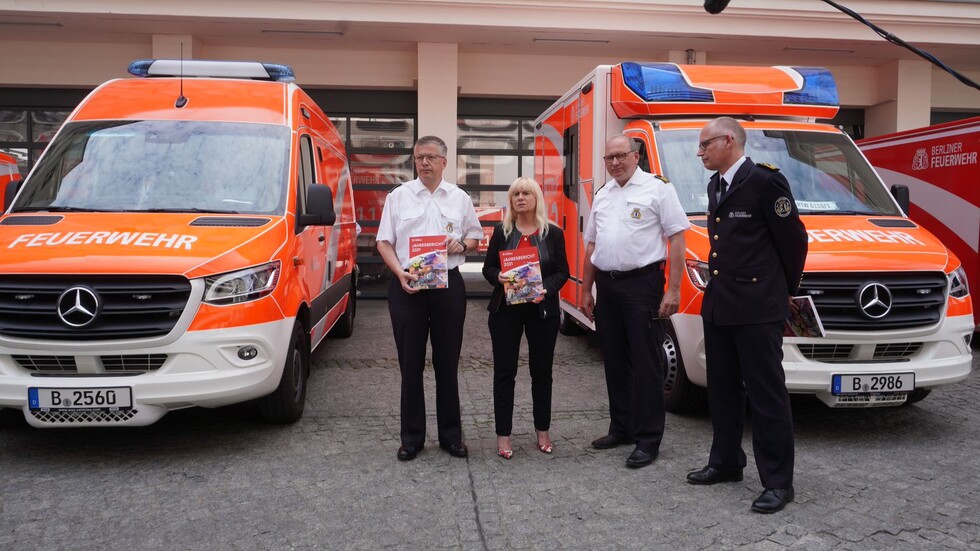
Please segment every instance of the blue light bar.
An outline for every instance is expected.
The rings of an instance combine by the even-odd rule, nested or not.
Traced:
[[[688,84],[680,70],[676,65],[667,63],[657,63],[641,64],[633,62],[623,62],[621,65],[625,84],[638,95],[646,101],[714,102],[713,91],[694,87]]]
[[[839,98],[835,81],[829,70],[817,67],[791,67],[803,77],[803,85],[799,91],[784,93],[784,103],[789,104],[839,106]]]
[[[237,61],[191,60],[153,59],[132,61],[127,70],[130,74],[140,77],[173,77],[182,76],[186,78],[200,77],[223,78],[235,78],[261,80],[268,80],[280,82],[295,82],[295,76],[292,69],[288,65],[256,62]]]

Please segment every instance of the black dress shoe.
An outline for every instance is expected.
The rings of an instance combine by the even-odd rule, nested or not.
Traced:
[[[760,513],[769,514],[777,512],[783,509],[786,505],[794,500],[795,494],[794,489],[792,486],[787,489],[775,489],[767,488],[752,504],[751,509],[756,512]]]
[[[397,454],[397,459],[401,461],[409,461],[414,459],[422,448],[422,446],[413,446],[403,445],[398,448]]]
[[[633,443],[632,441],[626,437],[609,434],[594,440],[591,444],[593,448],[602,450],[615,448],[621,445]]]
[[[737,482],[743,480],[743,474],[741,469],[732,471],[724,471],[708,466],[700,470],[691,472],[687,475],[686,479],[688,483],[696,485],[710,485],[725,482]]]
[[[652,454],[638,448],[636,448],[626,460],[626,466],[632,468],[642,468],[652,463],[655,458],[655,454]]]
[[[452,444],[440,444],[440,447],[452,456],[460,458],[464,458],[468,456],[468,450],[465,444],[459,442]]]

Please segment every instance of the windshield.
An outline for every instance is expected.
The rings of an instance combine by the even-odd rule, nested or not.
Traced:
[[[776,166],[789,182],[800,214],[860,214],[902,216],[900,211],[887,191],[853,143],[845,135],[822,132],[756,130],[747,130],[746,155],[757,163],[766,163]],[[689,215],[703,214],[708,206],[707,183],[712,173],[705,169],[696,154],[699,134],[698,130],[676,130],[656,132],[657,148],[660,152],[664,174],[674,185],[683,206]]]
[[[14,204],[11,212],[36,211],[214,212],[278,214],[284,211],[288,152],[289,129],[281,126],[234,123],[176,121],[100,121],[68,124],[41,160]]]

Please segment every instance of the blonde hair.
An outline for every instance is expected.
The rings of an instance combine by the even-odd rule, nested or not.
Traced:
[[[515,227],[512,200],[514,195],[520,191],[529,191],[535,200],[535,210],[534,217],[537,228],[541,233],[542,238],[547,235],[549,227],[549,221],[546,214],[543,194],[540,186],[533,178],[527,177],[520,177],[511,184],[507,191],[508,205],[502,220],[502,227],[505,238],[509,238]]]

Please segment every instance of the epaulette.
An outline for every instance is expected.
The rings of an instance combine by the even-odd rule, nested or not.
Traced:
[[[771,164],[767,163],[757,163],[758,166],[766,168],[773,171],[779,171],[779,168]]]
[[[665,177],[661,175],[657,174],[654,175],[654,179],[655,178],[662,181],[663,183],[668,184],[671,182]]]

